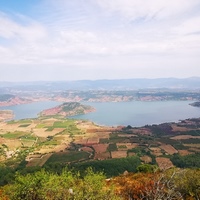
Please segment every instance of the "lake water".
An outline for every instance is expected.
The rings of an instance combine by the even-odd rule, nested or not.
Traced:
[[[96,108],[96,112],[85,114],[87,115],[80,115],[72,117],[78,119],[85,119],[90,120],[98,124],[103,125],[115,126],[120,125],[130,125],[134,127],[154,124],[158,124],[166,122],[177,122],[184,119],[200,117],[200,108],[194,107],[188,104],[193,102],[189,101],[159,101],[149,102],[135,101],[133,102],[121,102],[91,103],[84,103],[92,106]]]
[[[120,125],[143,126],[149,124],[157,124],[167,122],[176,122],[179,120],[190,118],[200,117],[200,108],[190,106],[191,101],[163,101],[147,102],[136,101],[132,102],[106,102],[100,103],[88,102],[84,102],[84,104],[90,105],[96,108],[96,112],[85,114],[87,115],[79,115],[70,118],[85,119],[90,120],[98,124],[103,125],[115,126]],[[45,109],[51,108],[61,104],[61,102],[54,102],[50,101],[48,102],[36,102],[29,104],[18,105],[14,106],[0,107],[0,110],[6,109],[13,110],[15,115],[16,120],[27,118],[36,118],[38,113]]]
[[[16,105],[12,106],[0,107],[0,110],[11,110],[13,111],[15,116],[14,119],[17,120],[29,118],[36,118],[38,115],[42,110],[51,108],[61,104],[61,102],[47,101],[43,101],[45,102],[36,102],[28,104]]]

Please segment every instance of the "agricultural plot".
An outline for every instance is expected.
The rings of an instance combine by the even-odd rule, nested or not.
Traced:
[[[187,128],[187,127],[182,126],[178,126],[175,124],[174,124],[171,126],[173,131],[176,132],[184,132],[190,130],[192,130]]]
[[[19,127],[27,127],[31,125],[29,124],[21,124],[23,125],[19,125]]]
[[[128,142],[130,143],[117,143],[117,148],[120,150],[128,150],[138,147],[138,144],[136,143],[132,143]]]
[[[153,155],[158,156],[163,155],[160,148],[158,147],[152,147],[150,148],[149,148]]]
[[[127,152],[125,151],[112,151],[111,153],[111,157],[114,158],[126,158],[127,156]]]
[[[184,140],[192,138],[195,139],[195,138],[200,139],[200,136],[184,135],[179,135],[177,136],[171,137],[171,139],[178,140]]]
[[[141,161],[143,161],[145,163],[151,163],[152,162],[152,158],[150,156],[144,155],[146,156],[142,156],[140,157]]]
[[[161,144],[160,148],[164,150],[167,154],[171,155],[177,153],[179,152],[171,145],[169,144],[165,145],[167,144]]]
[[[92,159],[103,160],[114,158],[125,158],[128,156],[138,156],[143,163],[147,163],[156,162],[162,169],[165,166],[173,166],[169,159],[163,158],[166,153],[170,159],[174,154],[178,153],[181,155],[195,154],[196,152],[200,152],[200,133],[199,129],[185,129],[178,125],[174,124],[165,124],[150,126],[146,126],[141,128],[121,127],[105,127],[96,125],[92,122],[86,121],[61,118],[48,117],[46,116],[28,120],[12,121],[8,123],[0,123],[0,146],[5,145],[9,148],[4,151],[27,151],[27,157],[29,153],[37,156],[29,160],[29,166],[42,166],[46,162],[47,164],[51,162],[61,162],[66,163],[84,161]],[[200,126],[195,124],[192,126]]]
[[[1,138],[0,141],[1,146],[3,144],[7,146],[8,148],[8,150],[12,150],[13,151],[20,147],[22,147],[21,141],[19,140],[7,139]]]
[[[111,158],[110,152],[105,152],[101,153],[95,153],[94,158],[94,159],[99,160],[106,160]]]
[[[193,154],[193,153],[187,150],[178,150],[178,152],[181,156],[190,155],[188,154]],[[199,150],[200,150],[200,149],[199,148]]]
[[[87,143],[90,144],[98,144],[99,142],[99,138],[93,137],[92,138],[88,138],[88,139]]]
[[[172,163],[169,158],[162,157],[158,157],[157,156],[156,161],[160,169],[165,170],[169,168],[174,167],[174,165]]]
[[[26,166],[28,167],[37,166],[43,166],[47,160],[51,157],[52,153],[47,154],[41,155],[31,156],[28,158],[27,159],[28,162]]]
[[[56,153],[52,155],[51,156],[47,161],[46,164],[50,163],[54,163],[58,162],[61,163],[76,162],[89,159],[90,154],[88,152],[80,151],[76,151],[72,152],[64,152]]]
[[[82,151],[88,152],[92,153],[93,151],[94,150],[90,147],[83,147],[79,149]]]
[[[102,153],[107,151],[108,145],[109,144],[95,144],[97,145],[92,145],[93,149],[94,147],[95,153]]]
[[[29,134],[25,132],[14,131],[16,132],[8,132],[0,136],[7,139],[19,139],[23,136]]]

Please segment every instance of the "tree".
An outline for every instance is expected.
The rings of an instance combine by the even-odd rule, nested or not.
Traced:
[[[165,173],[157,172],[155,173],[143,173],[129,174],[126,176],[121,176],[115,179],[114,181],[117,186],[118,184],[117,193],[117,194],[123,197],[123,199],[128,200],[142,200],[140,199],[147,200],[170,200],[174,199],[178,200],[183,198],[180,192],[178,191],[176,186],[173,181],[173,176],[174,178],[175,173],[170,174],[171,176],[166,175]]]
[[[43,170],[39,172],[32,174],[28,174],[24,176],[17,174],[16,176],[15,183],[10,185],[6,189],[6,193],[10,200],[103,200],[115,200],[120,199],[114,194],[114,189],[111,185],[108,187],[105,179],[106,177],[101,173],[94,173],[91,169],[87,169],[84,176],[81,178],[78,172],[74,173],[66,169],[59,175],[47,172]]]

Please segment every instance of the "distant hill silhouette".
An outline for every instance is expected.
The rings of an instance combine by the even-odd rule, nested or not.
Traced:
[[[166,78],[148,79],[144,78],[130,79],[100,80],[88,80],[66,81],[49,81],[27,82],[20,82],[16,83],[8,82],[0,82],[0,92],[6,88],[13,88],[23,90],[41,90],[49,91],[56,90],[102,90],[124,90],[147,89],[165,88],[174,89],[199,89],[200,87],[200,77],[193,77],[189,78],[180,78],[182,79],[174,78]]]

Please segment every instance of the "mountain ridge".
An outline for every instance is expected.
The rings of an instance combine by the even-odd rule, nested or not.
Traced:
[[[46,81],[24,82],[0,82],[0,89],[10,88],[14,88],[16,89],[20,88],[22,90],[53,90],[51,89],[58,90],[91,90],[95,89],[100,90],[119,90],[154,89],[162,88],[179,89],[199,89],[200,87],[200,77],[191,77],[187,78],[156,78],[152,79],[148,78],[144,78],[122,79],[111,79],[89,80],[84,80],[62,81]]]

